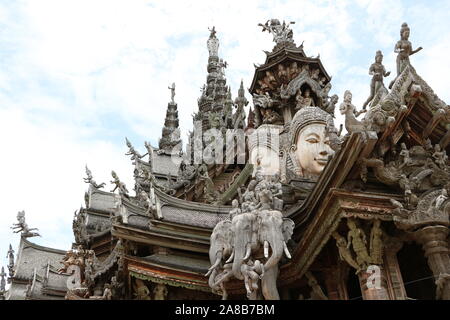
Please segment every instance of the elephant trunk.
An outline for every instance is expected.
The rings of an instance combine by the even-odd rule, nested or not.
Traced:
[[[268,241],[268,243],[272,249],[272,253],[267,261],[264,265],[264,269],[267,270],[278,264],[278,263],[282,256],[283,252],[283,244],[282,246],[283,241],[278,241],[272,242]]]
[[[233,264],[232,265],[232,272],[235,278],[239,280],[243,280],[244,278],[241,272],[241,266],[244,262],[244,258],[245,254],[244,252],[244,248],[247,249],[248,245],[241,245],[235,247]]]
[[[223,254],[223,250],[219,250],[216,255],[216,259],[214,263],[209,269],[207,273],[204,275],[206,276],[210,275],[212,271],[213,270],[217,268],[221,262]]]

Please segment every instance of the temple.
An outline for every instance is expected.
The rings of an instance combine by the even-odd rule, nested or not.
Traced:
[[[331,79],[320,59],[306,56],[303,45],[296,45],[290,24],[273,18],[260,26],[271,35],[275,44],[263,63],[255,67],[253,79],[247,93],[242,82],[234,100],[225,75],[227,64],[219,55],[219,40],[214,26],[207,40],[208,57],[206,82],[198,99],[198,112],[193,115],[193,130],[182,149],[174,83],[169,88],[171,95],[158,147],[145,142],[146,153],[140,154],[126,138],[135,184],[127,187],[120,179],[120,172],[112,172],[112,191],[105,190],[105,183],[97,183],[87,166],[85,206],[76,211],[73,222],[74,244],[67,252],[36,245],[29,239],[40,234],[25,223],[25,212],[19,212],[14,230],[22,236],[18,250],[9,247],[7,273],[2,267],[0,295],[3,299],[82,299],[115,300],[123,299],[156,300],[175,299],[358,300],[450,299],[449,218],[450,167],[447,154],[450,142],[450,107],[438,97],[413,67],[409,57],[423,48],[414,49],[409,39],[410,27],[405,23],[401,25],[399,41],[395,44],[396,66],[384,67],[382,51],[374,52],[375,60],[368,68],[368,98],[364,105],[355,107],[350,90],[345,91],[340,103],[337,95],[330,95]],[[345,131],[334,124],[335,111],[345,116]],[[396,71],[394,80],[386,87],[383,81],[391,69]]]

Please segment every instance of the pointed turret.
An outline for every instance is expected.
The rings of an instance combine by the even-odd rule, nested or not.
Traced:
[[[173,83],[171,87],[168,88],[171,90],[171,100],[168,104],[164,125],[162,132],[162,136],[159,142],[159,148],[161,152],[168,154],[177,153],[181,151],[181,141],[180,134],[178,113],[177,108],[177,104],[174,99],[175,93],[175,83]]]
[[[194,120],[202,120],[203,131],[211,128],[210,119],[220,117],[225,120],[227,110],[224,110],[227,100],[228,88],[226,84],[225,69],[227,67],[227,63],[218,56],[219,41],[216,35],[215,26],[210,31],[210,35],[207,41],[207,46],[209,53],[207,69],[208,74],[207,75],[206,85],[203,87],[201,96],[198,100],[199,111]],[[231,97],[228,99],[232,101]]]

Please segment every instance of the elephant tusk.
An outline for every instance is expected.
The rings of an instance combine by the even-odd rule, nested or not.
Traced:
[[[231,263],[233,261],[234,257],[234,252],[233,250],[231,255],[225,263]]]
[[[248,245],[247,243],[246,251],[245,255],[243,259],[244,261],[248,259],[250,257],[251,251],[251,247],[250,242]]]
[[[291,259],[291,255],[287,247],[287,246],[286,242],[283,242],[284,252],[287,257],[287,258]]]
[[[264,243],[264,256],[265,258],[269,258],[269,244],[267,240],[265,240]]]

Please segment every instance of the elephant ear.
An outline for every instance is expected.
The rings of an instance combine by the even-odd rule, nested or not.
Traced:
[[[295,225],[294,221],[288,218],[283,218],[282,228],[282,232],[285,243],[286,242],[290,239],[291,239]]]

